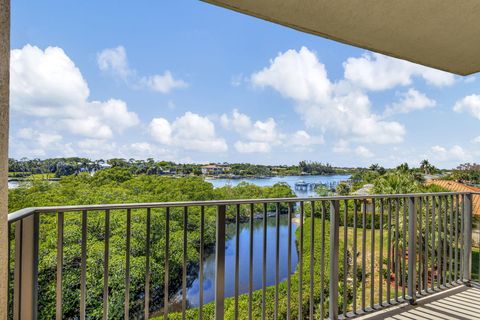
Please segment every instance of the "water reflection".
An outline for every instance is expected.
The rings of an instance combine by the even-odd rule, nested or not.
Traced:
[[[250,228],[248,222],[240,225],[240,230],[239,239],[240,241],[239,294],[248,293],[249,279]],[[253,241],[253,290],[262,289],[263,238],[263,220],[254,220]],[[227,226],[227,235],[233,236],[226,242],[225,263],[225,297],[230,297],[234,295],[235,281],[235,244],[236,240],[234,223]],[[276,220],[274,216],[267,219],[267,273],[266,281],[268,286],[275,285],[276,225]],[[286,280],[288,273],[287,269],[288,265],[288,218],[285,214],[280,217],[280,248],[279,263],[280,281]],[[204,260],[204,304],[214,300],[215,290],[215,254],[211,254]],[[199,305],[199,298],[200,282],[198,277],[187,290],[187,296],[190,306],[195,307]],[[295,271],[298,260],[298,256],[295,244],[295,231],[297,226],[292,223],[292,233],[291,246],[292,250],[291,259],[291,267],[292,273]]]
[[[302,181],[309,183],[321,183],[327,185],[336,184],[342,181],[347,181],[350,177],[350,175],[313,175],[307,176],[277,176],[265,178],[252,178],[230,179],[206,179],[206,181],[212,183],[215,188],[222,187],[226,185],[235,186],[242,182],[246,182],[260,186],[271,186],[277,183],[287,183],[292,189],[298,197],[308,197],[317,196],[314,190],[295,190],[295,183]]]

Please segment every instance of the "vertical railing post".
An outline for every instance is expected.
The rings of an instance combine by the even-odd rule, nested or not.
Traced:
[[[226,205],[219,205],[217,213],[216,238],[216,258],[215,281],[215,320],[224,320],[224,293],[225,271],[225,225]]]
[[[8,270],[9,256],[8,239],[9,235],[8,218],[8,166],[9,124],[9,104],[10,91],[9,93],[10,65],[10,0],[0,0],[0,319],[7,319],[8,309]]]
[[[473,206],[472,198],[472,194],[466,194],[464,197],[464,213],[463,211],[464,217],[463,221],[464,223],[464,243],[463,258],[462,256],[463,262],[463,281],[469,284],[471,280],[471,272],[472,240],[472,204]]]
[[[417,232],[417,221],[416,198],[412,196],[408,198],[408,213],[409,217],[408,224],[408,294],[410,298],[410,304],[416,304],[416,254]]]
[[[332,200],[330,203],[330,250],[329,255],[330,259],[329,272],[330,279],[329,296],[329,318],[332,320],[338,320],[338,291],[339,269],[339,200]]]
[[[39,232],[39,219],[38,212],[34,214],[16,222],[15,241],[15,257],[14,280],[14,320],[27,319],[37,320],[38,283],[38,254]]]

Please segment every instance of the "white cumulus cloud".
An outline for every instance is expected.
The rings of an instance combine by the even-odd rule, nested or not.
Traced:
[[[249,141],[249,142],[248,142],[239,141],[235,142],[234,146],[237,152],[244,153],[269,153],[271,150],[271,146],[270,144],[265,142]]]
[[[368,158],[370,158],[374,156],[374,154],[367,148],[363,146],[358,146],[355,150],[355,154],[361,157]]]
[[[396,86],[407,86],[411,84],[414,77],[421,77],[429,84],[439,87],[452,85],[456,79],[452,74],[412,63],[407,61],[398,59],[375,53],[366,53],[360,57],[350,57],[344,64],[344,77],[351,82],[363,88],[376,91],[390,89]]]
[[[441,146],[438,145],[431,147],[429,155],[433,160],[445,162],[446,161],[467,161],[471,159],[472,155],[460,146],[459,145],[455,145],[450,148],[448,148]]]
[[[215,126],[213,122],[207,118],[191,112],[187,112],[182,116],[177,118],[171,123],[167,120],[163,118],[155,118],[150,122],[149,131],[154,140],[164,145],[182,148],[187,150],[191,150],[203,152],[224,152],[229,149],[224,139],[217,136],[215,132]]]
[[[80,71],[62,49],[57,47],[48,47],[44,50],[35,46],[27,45],[22,48],[11,50],[11,101],[12,111],[22,113],[45,121],[55,119],[53,123],[56,130],[67,130],[71,133],[91,138],[112,138],[115,132],[121,132],[127,128],[135,126],[139,123],[137,114],[128,110],[127,104],[123,100],[112,99],[105,101],[90,101],[88,86]]]
[[[271,87],[284,96],[293,99],[296,103],[296,109],[308,128],[319,129],[323,132],[330,131],[359,142],[376,143],[397,143],[402,141],[406,131],[403,126],[397,122],[383,120],[381,116],[374,114],[371,110],[371,102],[365,93],[344,81],[333,83],[329,80],[325,67],[317,58],[315,54],[304,46],[298,51],[292,50],[282,53],[270,62],[270,66],[252,75],[251,80],[254,86],[263,87]]]
[[[101,71],[107,72],[111,72],[125,81],[132,75],[132,70],[129,69],[125,48],[122,46],[117,46],[119,47],[106,49],[97,54],[97,62],[99,67]]]
[[[385,116],[390,116],[394,114],[401,113],[408,113],[413,111],[420,110],[428,108],[432,108],[436,106],[436,101],[427,97],[424,93],[420,92],[415,89],[411,88],[406,92],[399,94],[400,100],[388,106],[387,107],[384,113]]]
[[[115,76],[137,88],[146,88],[158,92],[166,94],[175,89],[188,87],[188,84],[184,81],[179,79],[175,79],[170,71],[166,70],[163,74],[156,74],[145,76],[138,76],[137,71],[129,67],[128,59],[126,51],[122,45],[115,48],[108,48],[103,50],[97,54],[97,63],[101,71],[105,72],[109,72]]]
[[[254,85],[260,87],[271,87],[284,96],[298,101],[309,102],[325,102],[329,100],[332,86],[327,76],[325,66],[319,62],[314,52],[303,46],[299,51],[291,50],[281,53],[274,59],[270,61],[270,66],[252,75],[251,80]]]
[[[260,120],[254,121],[247,115],[240,112],[235,108],[231,115],[225,114],[221,115],[220,120],[223,127],[234,131],[239,135],[240,139],[234,145],[236,150],[241,153],[266,153],[271,152],[273,148],[278,146],[287,147],[293,147],[298,151],[302,150],[305,151],[311,146],[323,143],[323,137],[312,136],[304,130],[299,130],[291,134],[287,134],[280,131],[276,122],[273,118],[268,118],[263,121]]]
[[[453,108],[454,111],[460,113],[465,112],[480,120],[480,95],[473,94],[467,96],[456,102]]]

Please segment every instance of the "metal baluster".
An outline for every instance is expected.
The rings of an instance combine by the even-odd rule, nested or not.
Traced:
[[[438,262],[437,285],[437,289],[438,287],[440,290],[443,281],[442,277],[443,275],[442,248],[442,235],[441,231],[442,227],[442,198],[440,195],[438,198],[438,248],[437,252]]]
[[[403,235],[402,257],[402,296],[405,301],[406,299],[406,287],[405,289],[406,283],[406,259],[407,231],[407,199],[403,197],[403,229],[402,227]]]
[[[459,244],[458,235],[458,224],[459,204],[459,196],[458,193],[455,197],[456,204],[455,213],[455,262],[454,267],[455,281],[459,281],[458,268],[458,263],[459,265],[458,257]]]
[[[127,208],[126,234],[126,252],[125,285],[125,291],[124,314],[124,318],[127,320],[129,319],[129,308],[130,300],[129,296],[130,284],[130,252],[131,230],[131,210]]]
[[[432,196],[432,223],[431,230],[432,230],[431,234],[432,238],[431,248],[431,266],[432,264],[431,271],[431,290],[434,291],[435,287],[435,276],[436,272],[435,253],[435,225],[436,201],[435,196]]]
[[[370,265],[371,263],[370,270],[371,273],[370,278],[370,286],[371,284],[370,293],[370,306],[372,310],[374,309],[375,301],[374,302],[375,280],[375,199],[372,199],[372,204],[371,225],[371,242]],[[381,286],[381,281],[380,284]]]
[[[58,212],[57,217],[57,258],[56,263],[57,261],[56,278],[56,319],[61,320],[63,317],[63,313],[62,309],[63,303],[63,288],[62,284],[63,280],[63,268],[64,260],[63,253],[64,231],[64,212]],[[8,233],[9,239],[10,237],[10,233]],[[10,247],[9,252],[10,254]]]
[[[395,255],[394,259],[395,267],[395,294],[394,292],[395,301],[399,301],[398,297],[399,275],[400,277],[399,270],[400,264],[399,259],[400,255],[399,254],[399,207],[400,203],[399,202],[399,198],[396,198],[395,217],[395,228],[396,226],[395,235]]]
[[[236,206],[235,235],[236,233],[235,250],[235,275],[234,298],[234,318],[238,320],[238,306],[239,284],[239,262],[240,240],[240,206],[238,203]]]
[[[292,270],[291,266],[292,238],[292,219],[293,205],[292,203],[288,203],[288,234],[287,257],[287,320],[289,320],[291,317],[290,313],[291,305],[290,301],[291,297],[291,276]]]
[[[362,213],[362,282],[361,303],[361,308],[364,312],[365,310],[366,287],[366,229],[367,225],[366,220],[366,200],[363,200]]]
[[[384,202],[384,198],[380,199],[380,212],[379,223],[380,227],[379,252],[379,305],[382,306],[383,304],[383,249],[384,251],[383,244],[383,228]]]
[[[309,303],[310,315],[310,319],[313,319],[314,313],[314,268],[314,215],[314,203],[312,200],[311,205],[311,220],[310,241],[310,298]]]
[[[168,320],[169,306],[169,243],[170,239],[169,234],[170,230],[169,226],[170,222],[170,209],[168,206],[166,209],[165,233],[165,259],[164,264],[165,262],[164,270],[165,268],[164,281],[164,313],[164,320]]]
[[[144,318],[149,320],[150,300],[150,277],[151,279],[150,270],[150,244],[151,222],[151,209],[147,207],[146,224],[146,247],[145,252],[146,250],[145,256],[146,254],[145,261],[145,284],[144,313]]]
[[[299,320],[303,320],[303,251],[304,229],[304,202],[300,202],[300,231],[299,264],[299,291],[298,289],[299,294],[298,298],[299,310]]]
[[[424,248],[424,262],[423,275],[424,277],[423,288],[426,294],[428,291],[428,251],[429,247],[428,243],[429,237],[429,220],[430,210],[429,201],[428,197],[425,197],[425,206],[426,208],[425,213],[426,211],[425,218],[425,227]]]
[[[453,207],[454,199],[452,194],[450,197],[450,209],[449,214],[450,212],[450,217],[449,222],[450,220],[449,227],[449,263],[450,261],[449,270],[449,283],[452,284],[453,261],[453,253],[452,249],[453,243],[453,216]]]
[[[388,201],[388,206],[387,227],[387,271],[388,269],[387,276],[387,285],[386,289],[387,295],[387,301],[390,305],[391,299],[391,274],[392,270],[391,265],[392,261],[391,257],[392,255],[391,234],[392,225],[392,221],[391,198],[390,198],[386,201]]]
[[[103,271],[104,275],[103,276],[104,280],[103,295],[103,320],[108,320],[109,310],[109,271],[110,239],[110,210],[105,210],[105,223],[104,238],[104,260]]]
[[[465,195],[462,195],[461,215],[460,213],[461,218],[460,239],[460,282],[463,282],[464,276],[464,245],[465,237],[464,233],[465,231],[464,226],[465,206]]]
[[[472,213],[473,197],[471,193],[464,195],[464,205],[465,209],[464,214],[464,233],[465,238],[464,243],[464,250],[463,254],[464,266],[463,264],[464,270],[463,275],[465,283],[469,286],[472,279],[471,275],[472,267]]]
[[[263,245],[262,278],[262,319],[265,320],[266,316],[266,281],[267,247],[267,203],[264,203],[263,214]]]
[[[250,225],[249,250],[249,291],[248,306],[249,320],[252,320],[252,311],[253,291],[253,274],[254,268],[253,270],[254,241],[253,237],[254,237],[254,203],[250,204]]]
[[[423,262],[423,205],[423,198],[419,196],[418,201],[419,199],[418,207],[418,211],[417,215],[419,224],[418,233],[418,243],[416,239],[416,241],[418,244],[418,292],[421,296],[422,292],[423,284],[422,270]],[[417,267],[416,265],[415,268]]]
[[[358,213],[357,200],[354,200],[354,210],[353,231],[353,269],[352,273],[353,279],[353,310],[355,314],[357,311],[357,223]]]
[[[278,309],[279,289],[279,281],[280,283],[279,274],[279,267],[280,245],[280,212],[279,203],[276,203],[276,230],[275,237],[276,235],[275,252],[275,290],[274,313],[274,319],[278,319]]]
[[[204,292],[204,232],[205,234],[204,227],[204,223],[205,207],[201,205],[200,220],[200,245],[199,270],[199,283],[200,287],[199,294],[199,319],[202,320],[203,318],[203,314]]]
[[[224,310],[225,306],[224,301],[225,277],[225,229],[226,207],[225,205],[219,205],[217,213],[216,240],[216,258],[215,265],[216,263],[215,282],[215,320],[224,320]]]
[[[182,319],[185,320],[186,318],[187,296],[187,244],[188,238],[187,240],[188,218],[188,207],[184,207],[183,218],[183,252],[182,275]]]
[[[82,213],[82,224],[81,247],[81,264],[80,287],[80,319],[85,320],[86,314],[86,278],[87,248],[87,211],[84,210]]]
[[[338,320],[338,287],[339,277],[338,273],[339,269],[339,209],[339,200],[335,200],[330,202],[330,234],[331,240],[330,244],[329,257],[330,262],[329,267],[330,280],[329,291],[329,319],[334,320]],[[325,207],[323,207],[323,220],[325,220]],[[323,278],[322,280],[322,294],[323,292]],[[325,227],[325,221],[322,226]],[[322,247],[324,247],[325,241]],[[322,305],[322,311],[323,309],[323,303]],[[322,265],[322,270],[324,269]]]
[[[408,253],[409,257],[408,262],[408,288],[409,304],[416,304],[416,265],[417,229],[417,213],[416,198],[412,196],[408,198]]]
[[[447,219],[448,203],[448,199],[445,195],[445,206],[443,214],[443,277],[442,275],[443,281],[443,286],[445,287],[447,283]]]
[[[344,242],[343,249],[343,257],[344,261],[343,268],[343,299],[342,312],[344,316],[345,317],[347,313],[347,288],[348,266],[348,200],[344,200],[344,231],[343,244]]]
[[[320,268],[321,266],[320,273],[320,315],[321,319],[324,319],[324,303],[325,299],[324,295],[325,261],[325,220],[326,210],[324,201],[322,201],[321,204],[321,245]],[[338,260],[337,262],[337,268],[334,270],[338,277]],[[335,287],[338,288],[338,281],[335,282]],[[338,246],[338,240],[336,244]],[[331,245],[334,246],[333,242]],[[330,280],[333,281],[333,279]]]

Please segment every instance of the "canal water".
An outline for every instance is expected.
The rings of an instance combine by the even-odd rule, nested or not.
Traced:
[[[322,183],[328,185],[335,184],[348,179],[350,175],[331,175],[327,176],[292,176],[260,178],[226,179],[205,179],[217,188],[227,185],[234,186],[242,182],[251,183],[260,186],[271,186],[279,182],[287,183],[295,192],[298,197],[307,197],[316,196],[314,190],[295,190],[295,183],[302,181],[309,183]],[[249,245],[250,241],[250,230],[249,223],[242,223],[240,227],[239,239],[240,243],[239,258],[239,294],[248,293],[250,253]],[[227,236],[225,256],[225,298],[234,296],[235,280],[235,245],[237,237],[235,233],[235,224],[228,224],[227,229]],[[253,241],[253,290],[262,289],[263,245],[263,219],[254,220]],[[276,229],[276,218],[271,216],[267,219],[266,286],[275,285]],[[279,273],[281,282],[287,279],[288,273],[288,215],[280,215],[279,241]],[[204,304],[214,300],[215,291],[215,252],[204,259]],[[197,307],[199,303],[200,281],[198,276],[187,289],[187,299],[189,307]],[[298,261],[295,232],[298,225],[292,222],[291,257],[291,272],[295,272]],[[181,292],[176,297],[177,302],[181,297]]]
[[[313,175],[309,176],[279,176],[264,178],[252,178],[230,179],[205,179],[205,181],[212,183],[215,188],[222,187],[226,185],[235,186],[242,182],[246,182],[260,186],[271,186],[277,183],[287,183],[295,192],[298,197],[309,197],[316,196],[315,191],[310,189],[304,190],[295,190],[295,183],[302,181],[306,183],[320,183],[328,185],[335,185],[342,181],[347,181],[350,177],[350,175]]]
[[[250,232],[249,223],[240,224],[239,243],[240,248],[239,253],[239,290],[240,294],[248,292],[249,280],[250,246]],[[235,281],[235,256],[236,252],[235,247],[236,240],[234,223],[227,226],[227,236],[225,256],[225,297],[230,297],[234,295]],[[263,244],[263,219],[254,220],[253,241],[253,289],[254,291],[262,288]],[[276,227],[276,217],[269,217],[267,220],[267,247],[266,280],[267,286],[275,285]],[[286,280],[288,273],[288,218],[285,214],[280,216],[279,241],[280,248],[279,255],[279,269],[280,281]],[[204,304],[214,300],[215,292],[215,254],[211,254],[204,260]],[[188,302],[191,307],[197,307],[199,303],[200,282],[198,277],[187,290],[187,296]],[[294,273],[298,260],[298,255],[295,243],[295,231],[297,226],[292,222],[291,257],[291,269]]]

